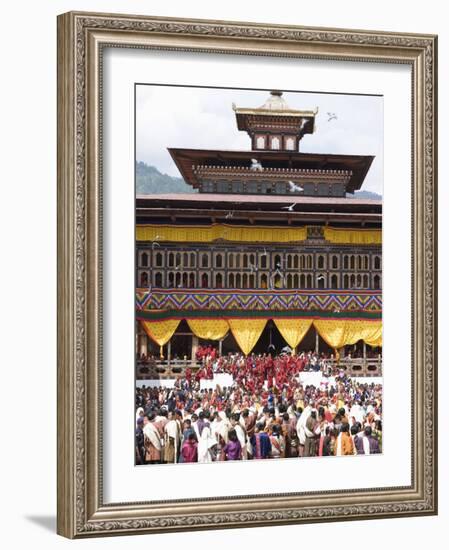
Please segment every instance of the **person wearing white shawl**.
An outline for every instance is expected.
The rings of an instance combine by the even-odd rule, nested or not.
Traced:
[[[248,457],[248,451],[246,441],[246,431],[244,427],[240,423],[240,414],[236,413],[231,417],[231,427],[235,430],[236,434],[241,446],[242,452],[242,460],[246,460]]]
[[[181,415],[178,410],[177,412],[172,412],[172,416],[165,426],[164,430],[165,434],[165,449],[164,458],[167,463],[176,463],[178,460],[182,430],[181,429],[181,423],[180,421]]]
[[[145,424],[143,429],[144,437],[145,457],[146,463],[157,463],[161,461],[161,453],[162,449],[161,436],[160,432],[154,424],[154,415],[149,417],[149,422]]]
[[[297,422],[297,426],[296,426],[299,443],[299,447],[298,452],[299,452],[299,456],[303,456],[304,452],[304,448],[306,441],[306,424],[308,419],[311,414],[312,408],[311,404],[308,404],[304,409],[299,418]]]
[[[210,428],[207,424],[203,429],[200,438],[198,442],[198,463],[209,463],[213,461],[212,448],[217,445],[217,440],[212,436]]]

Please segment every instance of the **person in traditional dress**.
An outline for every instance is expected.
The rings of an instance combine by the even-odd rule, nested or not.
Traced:
[[[137,420],[135,433],[136,451],[136,464],[145,464],[145,454],[144,439],[144,435],[143,431],[144,421],[143,417],[139,416]]]
[[[207,424],[202,430],[201,436],[198,442],[198,463],[209,463],[213,461],[215,457],[214,451],[217,445],[217,440],[212,436],[210,428]]]
[[[353,441],[349,432],[350,430],[348,423],[343,423],[341,426],[340,432],[337,437],[335,443],[334,448],[334,452],[335,456],[354,455],[354,445]]]
[[[304,446],[304,451],[303,456],[308,457],[317,456],[317,439],[320,433],[319,424],[317,420],[317,415],[316,410],[312,410],[309,415],[304,426],[305,441]]]
[[[183,442],[180,455],[180,462],[187,463],[194,463],[198,462],[198,445],[195,434],[196,433],[192,432],[188,435],[187,439]]]
[[[164,430],[165,440],[165,445],[164,458],[166,463],[174,463],[178,462],[181,440],[181,419],[182,417],[180,411],[177,410],[170,413],[170,419],[165,426]]]
[[[280,426],[277,424],[273,424],[271,427],[270,441],[271,443],[271,458],[285,458],[285,442],[283,437],[281,434]]]
[[[242,448],[235,429],[231,429],[228,434],[228,442],[223,449],[225,460],[242,460]]]
[[[247,453],[247,448],[246,433],[245,428],[241,425],[240,420],[240,413],[235,413],[231,418],[231,425],[236,433],[241,446],[242,460],[246,460],[248,456]]]
[[[364,430],[363,435],[356,435],[354,441],[355,447],[357,451],[357,454],[365,455],[378,454],[380,453],[380,449],[378,440],[372,436],[372,430],[370,426],[366,426]]]
[[[255,432],[251,438],[251,442],[253,450],[253,459],[268,459],[271,455],[271,441],[269,435],[264,430],[263,424],[259,423],[255,427]]]
[[[145,462],[148,464],[161,463],[161,456],[162,444],[160,431],[158,429],[155,424],[155,420],[156,416],[155,413],[150,413],[148,416],[148,421],[143,428],[144,438],[145,458]]]

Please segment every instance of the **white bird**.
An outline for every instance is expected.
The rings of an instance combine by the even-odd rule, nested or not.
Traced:
[[[296,207],[296,203],[295,203],[291,204],[292,205],[282,207],[282,209],[285,209],[291,212],[292,210],[293,212],[295,205]]]
[[[321,275],[317,277],[317,281],[322,280],[323,280],[326,278],[322,275]]]
[[[257,272],[258,270],[257,266],[250,263],[249,265],[251,273],[252,272]]]
[[[175,269],[175,270],[179,270],[181,266],[181,264],[180,264],[176,266]]]
[[[227,219],[233,218],[234,214],[234,213],[235,212],[231,211],[227,213],[225,217]]]
[[[251,165],[250,169],[253,171],[263,171],[263,168],[260,162],[256,159],[252,158],[251,161],[252,164]]]
[[[305,190],[300,186],[291,181],[288,182],[289,186],[289,191],[292,192],[301,192]]]
[[[265,247],[263,250],[263,253],[260,253],[261,256],[265,256],[267,255],[267,251]]]
[[[327,112],[328,118],[328,122],[335,119],[335,120],[337,119],[337,115],[335,113]]]
[[[152,250],[153,248],[153,251],[156,246],[159,247],[160,247],[160,244],[157,242],[153,241],[152,244]]]

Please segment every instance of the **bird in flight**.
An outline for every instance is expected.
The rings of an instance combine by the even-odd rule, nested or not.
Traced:
[[[151,246],[152,246],[153,251],[156,246],[159,247],[160,247],[160,244],[158,242],[154,241],[153,241]]]
[[[290,211],[294,211],[294,207],[296,206],[296,203],[295,203],[291,204],[292,205],[282,207],[282,209],[287,209],[285,210],[292,212]]]
[[[292,192],[301,192],[305,190],[300,186],[291,181],[288,182],[289,186],[289,191]]]
[[[234,213],[235,212],[231,211],[227,213],[225,217],[226,219],[230,219],[233,218],[234,214]]]
[[[261,162],[256,159],[252,158],[251,161],[252,164],[251,165],[250,169],[253,171],[263,171],[263,168]]]
[[[337,115],[335,113],[327,112],[328,118],[328,122],[335,119],[335,120],[337,119]]]
[[[324,276],[323,275],[319,275],[317,278],[317,281],[322,280],[324,280]]]

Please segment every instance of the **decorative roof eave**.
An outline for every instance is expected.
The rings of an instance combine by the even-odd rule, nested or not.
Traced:
[[[249,115],[253,115],[276,116],[283,117],[288,116],[302,118],[311,118],[315,117],[318,112],[318,107],[314,110],[276,110],[257,108],[241,108],[233,107],[233,109],[236,114]]]

